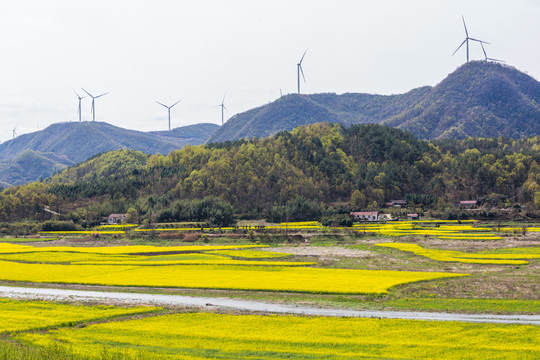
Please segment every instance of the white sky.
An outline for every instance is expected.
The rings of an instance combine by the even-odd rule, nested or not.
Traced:
[[[154,101],[170,104],[182,99],[172,110],[172,127],[204,122],[221,123],[220,103],[226,90],[227,117],[277,99],[281,88],[284,93],[296,92],[296,65],[305,49],[309,48],[303,63],[307,83],[302,85],[302,91],[308,93],[333,92],[337,93],[354,92],[383,94],[402,93],[419,86],[436,84],[465,61],[464,48],[452,57],[452,53],[465,38],[461,15],[465,16],[470,36],[493,43],[486,47],[489,57],[501,59],[540,80],[540,0],[489,0],[483,1],[441,0],[375,0],[371,1],[335,0],[235,0],[152,1],[122,0],[0,0],[0,141],[9,140],[16,126],[18,135],[42,129],[55,122],[77,121],[77,99],[71,88],[81,93],[81,87],[95,94],[111,92],[96,101],[96,120],[127,128],[146,131],[167,129],[167,110]],[[83,99],[83,120],[90,120],[90,101]],[[471,59],[483,59],[481,47],[472,45]]]

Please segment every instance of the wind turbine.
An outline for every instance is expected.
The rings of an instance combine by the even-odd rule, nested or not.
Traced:
[[[469,37],[468,31],[467,29],[463,15],[462,14],[462,18],[465,31],[466,34],[466,38],[454,52],[452,55],[452,56],[465,44],[466,44],[466,48],[467,64],[469,61],[469,40],[478,42],[482,44],[483,43],[488,44],[490,43],[481,40]]]
[[[305,55],[307,51],[307,49],[306,49],[298,64],[297,65],[297,71],[298,89],[298,94],[300,94],[300,75],[301,73],[304,80],[304,84],[306,82],[302,67],[301,65]]]
[[[81,100],[86,97],[85,96],[81,97],[74,89],[72,89],[77,96],[78,98],[78,112],[79,122],[81,122]]]
[[[168,109],[168,119],[169,131],[171,130],[171,126],[170,117],[171,108],[173,107],[181,101],[182,100],[178,100],[177,102],[170,106],[164,105],[164,104],[157,101],[155,102],[163,106]]]
[[[485,61],[492,60],[490,61],[499,62],[506,62],[504,61],[499,59],[491,58],[487,57],[487,56],[483,43],[481,43],[481,46],[485,57]]]
[[[222,102],[218,107],[221,107],[222,119],[222,127],[224,124],[224,110],[227,110],[228,111],[224,104],[224,100],[226,95],[226,92],[225,92]]]
[[[17,136],[16,131],[17,126],[12,130],[13,134],[13,139]]]
[[[92,95],[87,91],[83,88],[81,88],[84,92],[88,94],[92,99],[91,110],[91,112],[93,116],[93,120],[95,123],[95,99],[96,99],[105,95],[109,92],[101,94],[97,96],[94,96]]]

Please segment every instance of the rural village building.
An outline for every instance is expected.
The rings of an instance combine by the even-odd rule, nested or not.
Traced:
[[[108,224],[117,224],[122,223],[126,221],[126,214],[110,214],[107,220]]]
[[[460,201],[459,206],[460,204],[460,207],[469,209],[477,205],[477,201],[475,200],[467,200],[465,201]]]
[[[378,221],[379,219],[379,212],[375,211],[369,211],[365,212],[351,212],[350,215],[353,219],[354,220],[359,221]]]
[[[415,213],[410,213],[412,214],[407,214],[408,221],[409,220],[418,220],[419,216],[419,215]]]

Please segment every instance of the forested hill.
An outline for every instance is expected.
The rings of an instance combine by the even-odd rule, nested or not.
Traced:
[[[134,149],[149,154],[161,153],[166,154],[187,144],[196,145],[203,143],[219,126],[212,124],[201,124],[178,128],[168,132],[152,132],[148,133],[120,128],[103,122],[71,122],[54,124],[41,131],[22,135],[12,140],[0,144],[0,181],[14,185],[21,184],[50,176],[55,172],[69,166],[83,161],[96,154],[119,149]]]
[[[316,219],[335,212],[379,208],[387,200],[407,198],[415,209],[453,212],[460,200],[478,200],[483,209],[498,208],[512,209],[517,203],[525,208],[524,214],[533,214],[540,206],[540,137],[516,140],[499,138],[485,139],[448,140],[430,143],[416,139],[409,133],[389,127],[372,124],[344,128],[340,125],[324,123],[301,127],[266,138],[185,147],[165,155],[148,155],[130,150],[120,150],[103,154],[62,172],[47,180],[8,189],[0,193],[0,220],[27,218],[47,219],[51,215],[42,210],[45,204],[77,222],[84,213],[84,219],[98,221],[105,215],[135,209],[141,219],[164,221],[202,220],[203,216],[211,217],[214,224],[223,224],[223,214],[254,218],[265,217],[274,221],[306,219]],[[331,204],[349,203],[348,207],[335,210]]]
[[[401,95],[388,96],[350,93],[341,95],[329,94],[300,95],[294,94],[284,96],[269,104],[234,116],[210,138],[208,142],[218,142],[256,137],[265,137],[280,131],[291,130],[297,126],[321,122],[339,123],[347,125],[365,123],[382,123],[407,130],[420,139],[431,139],[504,136],[515,138],[540,135],[540,83],[531,77],[509,66],[483,61],[473,61],[461,66],[435,87],[422,87]]]
[[[401,128],[409,131],[419,138],[430,139],[480,137],[495,137],[500,136],[516,138],[540,135],[540,83],[531,77],[511,67],[492,62],[474,61],[462,66],[430,91],[420,103],[402,114],[384,122],[388,125]]]
[[[398,115],[413,107],[430,91],[430,87],[423,87],[401,95],[391,95],[391,96],[349,93],[341,95],[337,95],[332,93],[304,95],[292,94],[286,95],[271,103],[236,115],[230,119],[218,130],[211,136],[208,142],[221,142],[229,140],[258,137],[259,138],[266,137],[281,131],[289,131],[298,126],[324,122],[339,123],[346,125],[365,123],[378,123]]]

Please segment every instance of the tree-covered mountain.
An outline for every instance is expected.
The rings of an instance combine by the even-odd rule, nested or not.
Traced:
[[[205,212],[215,219],[223,219],[225,213],[230,215],[233,209],[237,216],[255,218],[265,217],[272,220],[295,220],[308,217],[313,219],[340,211],[377,209],[391,199],[406,199],[417,209],[451,212],[456,210],[460,200],[478,200],[484,212],[492,208],[509,208],[516,203],[526,208],[525,213],[534,214],[540,205],[540,137],[524,139],[482,138],[428,142],[417,139],[406,131],[374,124],[355,125],[347,128],[340,125],[323,123],[301,127],[266,138],[185,147],[165,155],[146,155],[137,151],[119,150],[99,155],[43,181],[7,189],[0,193],[0,220],[19,218],[45,219],[52,216],[42,210],[45,205],[77,222],[83,212],[85,220],[99,221],[105,215],[134,209],[141,219],[160,221],[200,220]],[[335,203],[348,203],[349,207],[339,210],[331,208]]]
[[[22,135],[12,140],[0,144],[0,181],[8,184],[15,185],[37,180],[41,177],[47,177],[62,169],[85,160],[94,155],[118,149],[132,149],[141,151],[147,154],[161,153],[165,154],[189,144],[196,145],[203,143],[219,126],[212,124],[200,124],[177,128],[171,131],[155,132],[143,132],[125,129],[101,122],[71,122],[54,124],[41,131]]]
[[[505,136],[515,138],[540,135],[540,82],[512,67],[496,63],[483,61],[474,61],[463,65],[434,87],[422,87],[401,95],[337,94],[287,95],[271,103],[234,116],[222,127],[211,136],[208,142],[218,142],[256,137],[261,138],[282,131],[289,131],[297,126],[321,122],[338,123],[346,125],[366,123],[380,123],[410,131],[417,138],[431,140],[435,139],[454,138],[462,139],[470,136],[485,137]]]
[[[535,136],[540,134],[540,82],[514,68],[496,63],[481,61],[473,61],[462,66],[436,86],[415,107],[383,123],[409,131],[419,138],[430,139],[481,137],[493,137],[502,136],[514,138]]]

